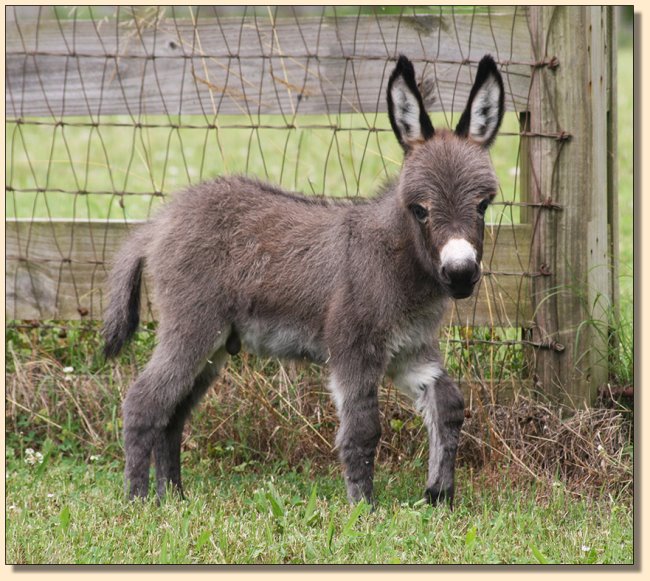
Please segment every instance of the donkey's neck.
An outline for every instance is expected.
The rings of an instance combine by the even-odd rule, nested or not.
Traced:
[[[368,204],[364,209],[364,223],[368,229],[372,231],[381,238],[384,244],[391,246],[397,246],[405,244],[403,238],[405,213],[398,196],[397,189],[397,182],[392,182],[387,185],[376,198],[371,199]]]

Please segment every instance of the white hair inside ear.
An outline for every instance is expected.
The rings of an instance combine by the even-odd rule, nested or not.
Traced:
[[[391,95],[394,106],[394,118],[405,141],[414,141],[422,138],[422,133],[420,125],[420,111],[418,99],[412,92],[403,79],[400,77],[395,80],[391,89]]]
[[[491,75],[482,85],[476,94],[472,102],[471,109],[469,131],[469,136],[472,140],[481,144],[487,142],[498,128],[499,120],[499,110],[500,88],[497,80]]]

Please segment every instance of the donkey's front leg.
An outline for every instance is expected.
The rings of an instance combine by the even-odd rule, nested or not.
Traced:
[[[455,461],[460,431],[464,418],[464,403],[462,394],[455,383],[441,366],[438,351],[426,351],[401,363],[397,373],[392,373],[395,384],[415,401],[416,407],[423,417],[429,435],[429,471],[425,498],[434,505],[445,499],[453,504]]]
[[[464,420],[464,399],[456,383],[441,369],[440,375],[429,385],[422,392],[417,402],[417,406],[422,413],[429,437],[429,470],[425,497],[432,504],[437,504],[446,499],[453,508],[455,463],[461,428]]]
[[[375,451],[381,435],[378,401],[379,376],[356,377],[341,370],[333,370],[329,386],[336,404],[340,421],[340,426],[335,440],[343,467],[349,501],[355,503],[363,499],[373,505],[373,482]]]

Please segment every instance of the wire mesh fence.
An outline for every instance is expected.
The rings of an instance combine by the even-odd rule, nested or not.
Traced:
[[[549,52],[553,27],[572,17],[550,10],[548,19],[536,9],[520,7],[389,7],[11,7],[7,8],[6,142],[7,156],[7,318],[16,326],[102,318],[106,271],[130,224],[147,218],[169,195],[199,181],[224,174],[243,173],[315,196],[370,197],[398,171],[402,153],[392,134],[386,113],[385,86],[397,56],[404,52],[413,62],[435,127],[454,127],[466,102],[478,61],[486,52],[494,55],[505,78],[507,114],[492,155],[502,189],[487,218],[484,277],[476,297],[454,304],[444,334],[449,363],[459,376],[483,387],[516,390],[524,383],[538,384],[537,353],[547,350],[557,357],[570,342],[562,338],[558,321],[539,324],[540,303],[557,301],[558,289],[570,283],[555,276],[561,252],[547,246],[556,216],[581,211],[579,200],[563,197],[558,180],[564,148],[576,136],[558,115],[553,80],[559,66],[570,67],[572,55]],[[598,250],[609,270],[611,245],[606,232]],[[155,307],[146,300],[147,318],[155,320]],[[608,76],[605,99],[611,98],[611,80]],[[601,50],[606,57],[614,48],[610,45]]]

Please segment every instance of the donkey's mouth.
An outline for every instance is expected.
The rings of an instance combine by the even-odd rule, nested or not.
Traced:
[[[446,284],[444,285],[447,291],[452,298],[457,300],[460,299],[465,299],[471,297],[474,291],[475,285],[475,281],[467,281],[467,283],[456,282],[455,284]]]
[[[473,285],[467,288],[459,288],[449,289],[450,294],[453,299],[464,299],[469,298],[473,293],[474,287]]]
[[[458,240],[454,239],[445,246],[441,252],[441,265],[439,271],[440,280],[445,287],[448,293],[455,299],[463,299],[471,296],[475,286],[481,277],[481,269],[479,264],[476,260],[476,252],[470,244],[463,240]],[[461,251],[465,253],[468,256],[461,256]]]
[[[464,299],[470,297],[473,293],[475,287],[481,277],[481,269],[477,262],[473,262],[462,265],[449,268],[443,264],[440,270],[440,278],[448,293],[455,299]]]

